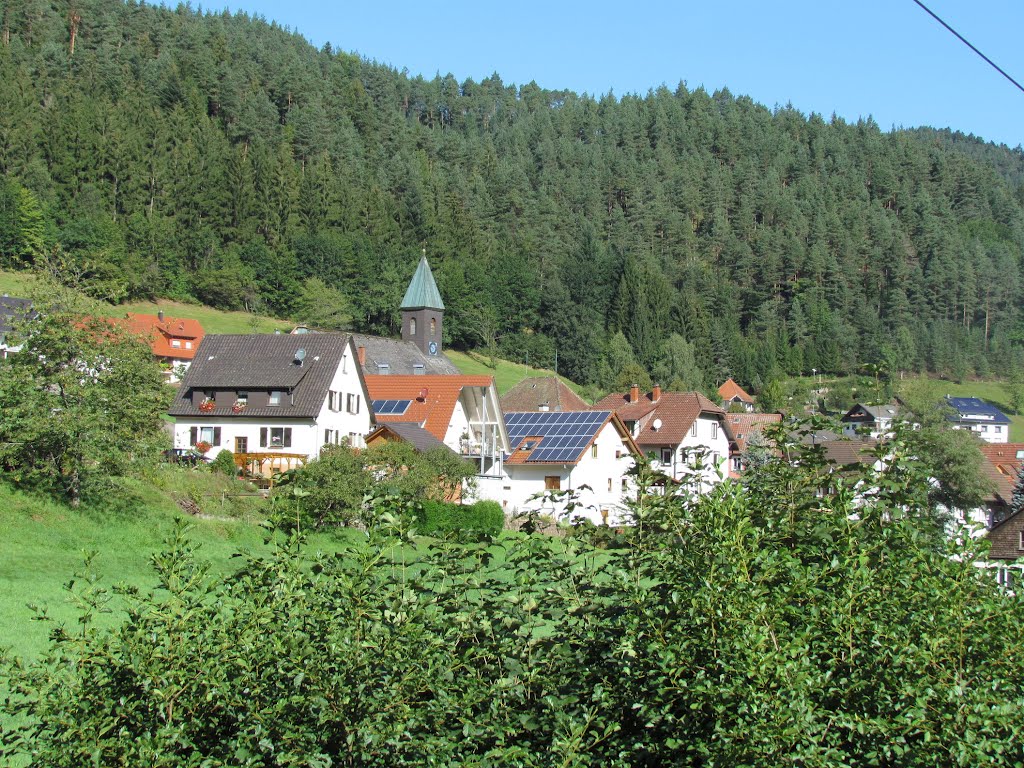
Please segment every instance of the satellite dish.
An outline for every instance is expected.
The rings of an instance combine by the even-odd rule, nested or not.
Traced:
[[[418,399],[422,401],[426,399],[429,393],[429,389],[425,387],[419,391],[418,395]]]
[[[304,360],[306,355],[306,351],[302,348],[301,348],[296,351],[294,360],[301,365]]]
[[[656,418],[652,423],[652,428],[655,432],[660,429],[663,423],[660,418]]]

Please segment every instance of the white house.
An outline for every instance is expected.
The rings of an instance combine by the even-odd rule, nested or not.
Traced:
[[[300,336],[259,334],[245,335],[206,335],[168,413],[175,418],[174,441],[175,448],[198,448],[211,457],[223,450],[232,450],[237,464],[263,476],[294,467],[318,456],[323,445],[346,443],[359,448],[373,423],[368,394],[350,335],[328,333]]]
[[[552,411],[548,412],[513,412],[505,414],[505,425],[512,449],[504,465],[504,477],[478,484],[477,496],[499,501],[509,516],[532,508],[554,516],[564,515],[570,495],[579,506],[571,514],[585,516],[595,523],[619,524],[623,521],[623,495],[633,492],[633,484],[627,474],[641,453],[621,421],[610,411]],[[544,494],[546,490],[572,493]]]
[[[873,439],[887,438],[892,436],[894,424],[901,416],[901,408],[898,404],[890,403],[875,405],[858,403],[842,417],[843,431],[844,436],[851,438],[866,435]]]
[[[965,398],[951,397],[947,395],[944,402],[951,411],[948,417],[953,429],[964,429],[972,431],[982,440],[989,443],[1008,443],[1010,419],[996,407],[978,398]]]
[[[29,299],[17,298],[4,294],[0,299],[0,360],[5,359],[11,354],[18,351],[22,348],[22,340],[20,336],[20,325],[25,322],[36,319],[39,315],[32,307],[32,303]]]
[[[725,411],[698,392],[664,392],[656,385],[650,393],[642,394],[636,385],[626,393],[608,395],[593,406],[595,410],[611,409],[621,419],[640,450],[652,460],[652,465],[677,482],[696,482],[698,491],[705,492],[728,475],[727,460],[731,449],[725,422]]]
[[[477,375],[415,375],[373,375],[365,377],[376,421],[381,424],[410,424],[418,426],[458,454],[476,465],[478,478],[502,477],[502,461],[510,449],[493,377]]]

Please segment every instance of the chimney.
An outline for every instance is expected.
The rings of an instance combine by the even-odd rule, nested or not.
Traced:
[[[165,318],[164,311],[159,309],[158,314],[158,321],[162,323],[162,321],[163,323]]]
[[[639,388],[638,384],[632,384],[630,388],[629,402],[634,403],[638,401],[640,396],[639,392]]]
[[[357,349],[357,356],[360,366],[365,366],[366,356],[366,350],[364,346],[358,346]]]
[[[659,402],[661,395],[661,389],[660,384],[654,384],[652,391],[652,402]]]

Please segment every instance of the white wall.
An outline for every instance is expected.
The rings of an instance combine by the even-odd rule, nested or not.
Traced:
[[[177,417],[174,429],[174,448],[190,448],[190,427],[221,427],[221,445],[212,447],[208,454],[211,458],[222,450],[236,451],[235,438],[247,437],[247,452],[288,453],[306,454],[311,459],[318,456],[325,439],[325,430],[332,429],[338,437],[334,442],[347,438],[354,447],[365,446],[365,436],[370,430],[370,407],[361,383],[358,364],[353,361],[350,349],[346,349],[341,362],[332,379],[329,389],[340,393],[340,410],[330,410],[327,391],[323,392],[323,402],[317,419],[297,419],[250,417],[243,412],[237,415],[210,417]],[[260,446],[260,431],[262,427],[271,428],[291,427],[291,447]],[[347,408],[348,394],[359,395],[358,413],[349,413]]]
[[[1009,425],[987,424],[958,424],[953,426],[954,429],[965,429],[973,432],[982,440],[994,444],[1001,444],[1009,442]]]
[[[663,466],[662,470],[677,480],[682,480],[691,476],[691,469],[687,463],[689,454],[695,449],[704,448],[708,450],[700,476],[700,491],[705,492],[728,476],[729,442],[720,417],[710,414],[702,414],[696,420],[696,435],[689,429],[683,440],[673,448],[673,460],[671,466]],[[716,466],[721,466],[722,477],[719,476]],[[661,460],[660,449],[655,457]]]
[[[581,505],[574,510],[573,515],[581,515],[598,524],[604,521],[600,510],[608,511],[608,524],[620,524],[623,519],[623,478],[628,492],[632,493],[635,486],[625,473],[633,466],[634,459],[615,428],[609,421],[602,429],[593,443],[597,446],[596,458],[589,447],[577,465],[548,464],[542,465],[504,464],[504,477],[492,479],[478,479],[476,497],[491,499],[500,502],[508,516],[529,509],[541,509],[545,513],[560,517],[564,512],[564,503],[554,505],[529,498],[545,491],[545,477],[558,476],[561,491],[578,490],[577,500]],[[579,490],[584,485],[590,486],[589,490]]]

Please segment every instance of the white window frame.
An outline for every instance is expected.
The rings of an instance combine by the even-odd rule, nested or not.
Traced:
[[[170,342],[170,346],[173,348],[181,348],[182,344],[181,340],[177,339],[171,339]]]
[[[346,411],[351,414],[357,414],[360,412],[361,398],[360,394],[348,393],[346,397]]]
[[[267,438],[268,447],[275,448],[279,448],[284,447],[285,427],[268,427]],[[275,439],[275,432],[280,434]]]
[[[199,426],[197,434],[197,442],[205,442],[210,444],[211,446],[215,444],[214,440],[215,438],[215,431],[216,427],[212,426]]]
[[[718,435],[718,424],[716,420],[711,423],[712,435],[712,439],[717,439]]]
[[[268,397],[268,406],[275,407],[281,405],[282,395],[283,397],[283,392],[279,390],[270,390]]]
[[[698,419],[695,419],[691,426],[690,434],[692,437],[696,437],[698,433]]]

